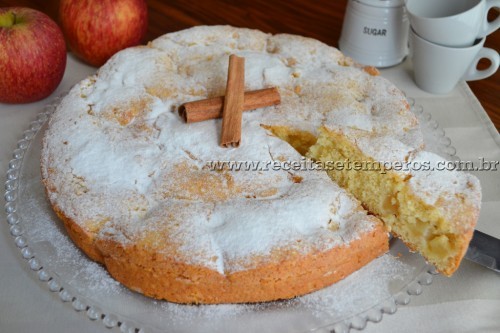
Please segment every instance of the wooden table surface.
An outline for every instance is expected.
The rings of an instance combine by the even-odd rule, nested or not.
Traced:
[[[196,25],[228,24],[233,26],[255,28],[265,32],[276,33],[282,32],[302,35],[315,38],[328,44],[337,47],[347,0],[317,0],[313,1],[295,0],[188,0],[181,1],[168,0],[147,0],[149,8],[149,24],[145,41],[151,40],[165,33],[180,30]],[[500,130],[500,70],[496,74],[486,79],[468,83],[493,121],[496,127]],[[57,20],[58,0],[0,0],[0,7],[9,6],[25,6],[40,10]],[[500,50],[500,34],[498,31],[488,37],[485,46]],[[490,10],[490,19],[498,15]],[[487,66],[487,63],[481,63],[479,67]]]

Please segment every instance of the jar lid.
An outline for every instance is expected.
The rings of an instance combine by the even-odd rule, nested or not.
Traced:
[[[405,5],[406,1],[404,0],[353,0],[359,2],[361,2],[360,3],[375,7],[382,7],[386,8],[397,7],[401,7]]]

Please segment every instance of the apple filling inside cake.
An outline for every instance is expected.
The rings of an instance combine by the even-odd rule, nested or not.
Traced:
[[[434,153],[425,153],[409,154],[397,171],[392,170],[393,165],[383,163],[362,152],[360,148],[342,133],[321,128],[317,137],[308,132],[277,126],[268,128],[277,136],[286,141],[302,154],[320,163],[332,180],[347,190],[359,200],[367,210],[381,219],[389,231],[402,240],[413,250],[419,252],[441,272],[449,276],[456,270],[466,251],[473,232],[473,217],[478,215],[478,206],[474,204],[480,200],[479,192],[470,190],[480,187],[476,178],[463,173],[453,172],[443,172],[428,169],[437,167],[436,162],[445,161]],[[421,196],[436,190],[429,187],[443,185],[445,189],[434,198],[434,202],[430,202]],[[429,181],[427,191],[421,184]]]

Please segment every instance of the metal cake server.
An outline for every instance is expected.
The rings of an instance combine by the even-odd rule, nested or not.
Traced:
[[[477,263],[495,271],[500,274],[500,239],[491,236],[477,230],[474,230],[473,238],[470,243],[467,251],[464,257],[469,260]]]

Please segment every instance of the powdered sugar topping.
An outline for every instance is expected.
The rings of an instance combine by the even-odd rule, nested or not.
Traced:
[[[43,176],[56,191],[49,192],[50,200],[82,226],[97,225],[101,228],[99,236],[125,243],[156,233],[169,236],[155,243],[159,251],[169,251],[171,244],[180,250],[180,259],[224,272],[249,268],[253,263],[248,258],[281,248],[295,246],[300,239],[300,251],[316,248],[325,249],[347,243],[373,228],[372,222],[349,195],[332,182],[323,172],[297,171],[214,171],[206,167],[208,161],[239,161],[300,160],[300,154],[284,141],[272,135],[262,125],[284,126],[316,135],[321,125],[344,132],[355,140],[359,140],[361,149],[374,158],[401,158],[411,151],[420,150],[423,141],[415,118],[410,112],[403,94],[386,80],[345,64],[347,60],[339,51],[314,40],[290,35],[268,35],[257,31],[227,27],[200,27],[162,36],[147,46],[128,49],[117,54],[94,75],[73,88],[55,112],[46,135],[42,159]],[[181,103],[224,94],[228,57],[231,52],[246,58],[245,86],[247,90],[278,86],[283,104],[245,113],[242,126],[243,138],[239,149],[227,149],[219,147],[220,119],[185,125],[175,111]],[[388,143],[380,146],[361,142],[366,136]],[[388,156],[386,146],[394,147]],[[339,228],[330,228],[332,222]]]

